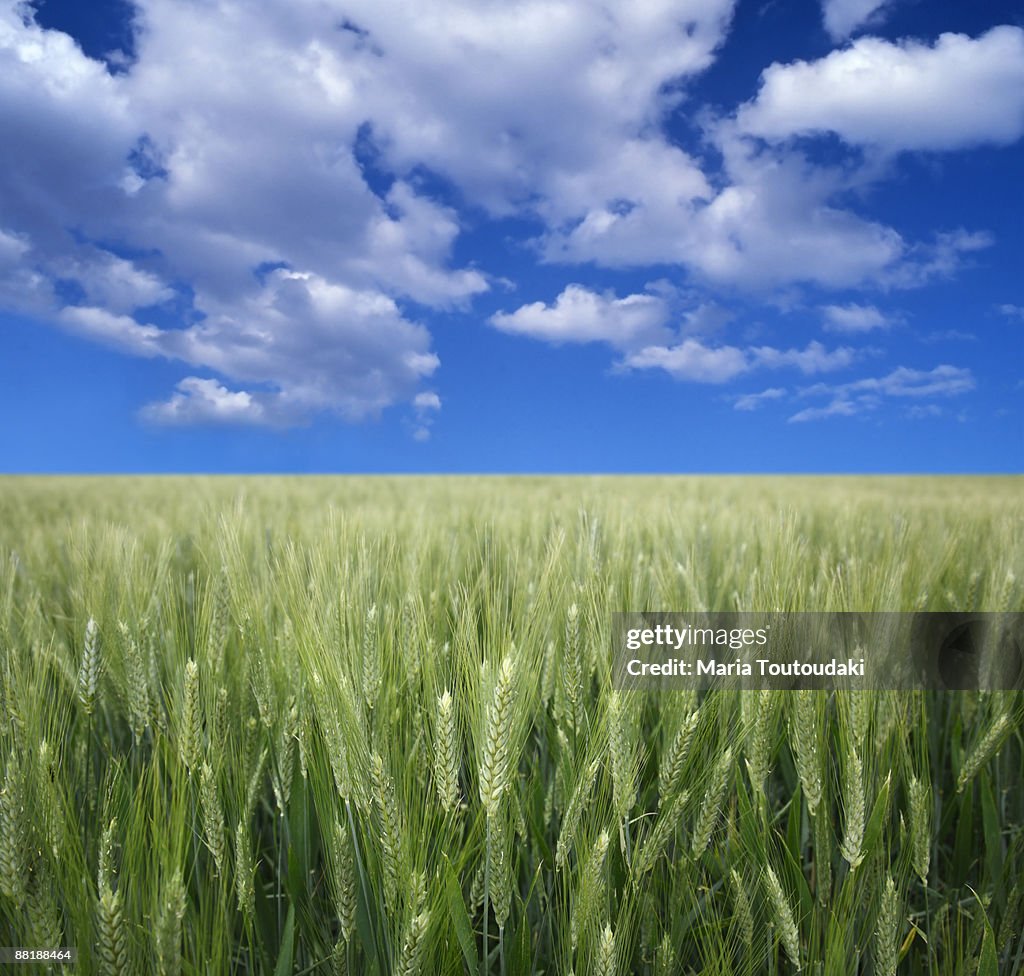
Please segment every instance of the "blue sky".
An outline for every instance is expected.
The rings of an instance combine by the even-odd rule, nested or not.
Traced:
[[[1021,471],[1024,458],[1024,197],[1024,13],[1018,4],[856,0],[504,0],[266,0],[258,6],[213,0],[0,3],[0,471],[525,471]]]

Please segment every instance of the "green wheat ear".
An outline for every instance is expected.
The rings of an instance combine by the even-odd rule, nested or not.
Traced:
[[[818,706],[822,693],[810,690],[798,690],[792,694],[792,711],[790,721],[790,741],[803,791],[810,811],[814,814],[820,805],[823,791],[822,780],[823,755],[821,722],[819,715]]]
[[[843,841],[841,847],[841,853],[850,865],[851,869],[856,869],[865,856],[862,847],[865,824],[865,804],[862,761],[855,746],[847,745],[846,766],[843,788],[843,802],[845,815]]]
[[[875,933],[875,959],[877,976],[895,976],[898,963],[901,916],[899,897],[893,877],[886,875],[881,897]]]
[[[190,774],[196,772],[202,752],[202,726],[199,681],[199,669],[194,659],[191,658],[186,662],[178,732],[180,756],[183,764]]]
[[[801,968],[799,931],[791,907],[776,873],[768,864],[765,868],[765,877],[769,903],[778,936],[789,959],[798,970]]]
[[[14,903],[19,903],[25,898],[25,881],[30,855],[29,826],[26,787],[21,765],[16,755],[12,755],[7,760],[0,797],[0,891]]]
[[[446,689],[438,698],[436,707],[433,770],[435,787],[443,809],[447,813],[454,812],[458,805],[460,797],[458,778],[460,763],[460,751],[454,701],[450,692]]]
[[[183,927],[183,920],[186,910],[186,894],[180,869],[174,874],[161,893],[161,905],[154,934],[158,972],[159,976],[180,976],[182,969],[182,959],[181,954]]]
[[[606,924],[602,931],[598,942],[594,972],[597,976],[615,976],[618,972],[615,936],[610,925]]]
[[[222,873],[225,859],[226,843],[226,832],[223,812],[213,770],[209,764],[204,762],[201,770],[200,783],[200,798],[205,842],[214,860],[218,874]]]
[[[931,826],[933,801],[930,787],[917,777],[913,777],[909,784],[910,814],[910,831],[913,869],[923,884],[927,885],[930,863],[932,832]]]
[[[92,715],[96,705],[101,674],[101,665],[98,626],[94,618],[90,617],[86,625],[81,662],[78,674],[78,697],[87,716]]]
[[[864,973],[893,976],[1013,970],[1024,916],[1020,694],[620,692],[611,684],[608,639],[615,610],[733,605],[800,610],[937,610],[954,600],[984,610],[1020,608],[1024,510],[1016,481],[923,479],[902,483],[700,480],[362,481],[131,483],[51,479],[45,485],[0,481],[0,932],[21,944],[74,943],[89,974],[323,973],[658,976]],[[979,898],[963,899],[963,874]]]
[[[1012,728],[1012,717],[1005,711],[996,718],[968,756],[961,769],[957,781],[957,792],[962,793],[967,785],[987,762],[993,757]]]
[[[693,828],[691,850],[694,857],[698,857],[706,851],[710,843],[712,834],[720,815],[732,766],[732,746],[725,748],[715,766]]]
[[[501,660],[492,696],[487,710],[483,752],[480,763],[479,778],[479,789],[481,802],[488,816],[495,816],[502,796],[510,782],[512,770],[512,744],[511,739],[514,716],[514,695],[515,665],[511,653]]]
[[[131,976],[132,970],[129,964],[127,940],[127,929],[123,914],[121,893],[108,888],[101,893],[97,910],[97,952],[99,960],[99,970],[102,976]]]

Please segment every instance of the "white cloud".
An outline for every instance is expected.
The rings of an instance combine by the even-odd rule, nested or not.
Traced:
[[[950,396],[962,394],[973,389],[975,384],[971,370],[944,364],[927,371],[917,370],[901,366],[883,377],[858,380],[843,387],[845,392],[876,392],[886,396],[909,397]]]
[[[13,264],[23,258],[30,249],[29,244],[19,235],[7,232],[0,228],[0,264]]]
[[[420,397],[439,364],[415,303],[443,310],[464,307],[487,288],[494,270],[456,262],[464,221],[509,215],[540,221],[536,252],[542,261],[624,267],[668,264],[697,288],[772,289],[787,285],[911,287],[952,272],[988,238],[959,230],[919,244],[849,208],[864,174],[812,161],[788,137],[829,129],[851,141],[891,148],[948,148],[973,141],[1008,142],[1024,128],[1019,79],[1021,31],[1005,27],[974,40],[946,34],[933,46],[863,39],[821,61],[769,68],[758,97],[734,119],[704,126],[707,138],[722,155],[721,171],[708,176],[696,158],[670,142],[660,127],[671,108],[701,120],[701,106],[686,106],[682,83],[708,68],[725,36],[736,0],[511,0],[507,3],[449,0],[417,5],[401,0],[325,0],[321,3],[136,0],[137,59],[114,75],[64,35],[35,25],[29,5],[0,5],[0,214],[0,302],[133,355],[172,359],[196,374],[154,410],[182,422],[300,423],[319,411],[355,420],[407,403],[423,437],[438,409]],[[716,383],[756,369],[791,368],[810,373],[842,368],[855,358],[849,349],[784,349],[708,339],[725,315],[702,294],[687,314],[656,288],[623,297],[570,284],[551,304],[533,303],[492,317],[493,327],[555,343],[603,342],[618,350],[626,369],[660,368],[682,379]]]
[[[761,151],[748,140],[736,137],[727,125],[714,132],[724,156],[727,184],[706,196],[659,201],[657,205],[603,206],[589,210],[578,222],[550,231],[544,241],[547,259],[571,262],[594,261],[607,267],[628,267],[657,261],[682,265],[706,283],[761,289],[802,282],[831,287],[847,287],[893,275],[907,258],[918,259],[896,231],[837,206],[832,201],[850,188],[848,174],[811,164],[797,152]]]
[[[920,340],[926,343],[937,343],[953,341],[959,342],[966,341],[975,341],[978,337],[972,333],[956,329],[944,329],[930,332],[919,336]]]
[[[751,366],[744,351],[734,346],[709,347],[696,338],[687,338],[673,347],[659,346],[649,346],[627,356],[622,365],[630,369],[662,369],[678,380],[705,383],[723,383],[748,370]]]
[[[138,323],[133,317],[113,313],[105,309],[91,306],[67,306],[56,314],[57,321],[70,331],[119,350],[146,357],[161,356],[160,341],[164,333],[157,327]]]
[[[826,30],[834,41],[842,40],[850,36],[854,31],[863,26],[877,23],[891,4],[888,0],[822,0],[823,19]]]
[[[425,391],[416,395],[413,400],[413,406],[420,411],[436,411],[441,409],[441,398],[434,392]]]
[[[803,397],[825,397],[830,400],[826,405],[805,408],[789,418],[789,422],[796,423],[836,416],[852,416],[877,409],[889,398],[920,400],[932,398],[944,398],[961,395],[975,388],[975,378],[969,369],[944,364],[927,371],[899,367],[883,377],[870,377],[839,385],[817,384],[799,391]]]
[[[188,376],[177,384],[177,390],[167,401],[148,404],[140,413],[150,423],[173,426],[200,424],[261,424],[266,422],[262,404],[249,393],[244,391],[233,392],[213,380]]]
[[[889,319],[873,305],[862,305],[852,303],[845,305],[827,305],[822,308],[825,331],[855,334],[887,329],[891,323]]]
[[[1020,321],[1024,321],[1024,306],[1008,303],[1003,303],[996,306],[997,311],[1008,318]]]
[[[655,0],[645,3],[617,0],[515,0],[501,4],[454,0],[412,5],[402,0],[349,0],[344,14],[367,32],[367,42],[381,53],[373,68],[373,82],[360,89],[385,158],[399,168],[425,164],[451,178],[474,199],[495,212],[510,212],[525,202],[554,211],[599,205],[604,197],[627,197],[638,190],[633,164],[639,157],[662,173],[676,171],[689,193],[702,180],[684,155],[659,139],[636,140],[664,108],[667,81],[696,74],[709,66],[731,16],[735,0]]]
[[[848,367],[857,359],[857,353],[849,347],[841,347],[828,351],[820,342],[812,341],[802,350],[795,349],[781,350],[770,347],[758,347],[751,350],[752,361],[754,365],[770,368],[795,367],[805,374],[829,372]]]
[[[785,388],[771,387],[760,392],[741,395],[734,400],[734,409],[741,411],[753,411],[758,409],[767,402],[784,398],[787,392]]]
[[[69,330],[138,356],[159,356],[217,372],[235,382],[268,389],[252,399],[261,409],[245,413],[245,421],[281,425],[299,423],[312,414],[326,411],[349,420],[359,420],[397,402],[415,399],[417,386],[437,369],[438,359],[431,351],[428,330],[405,319],[392,299],[373,291],[357,291],[310,274],[300,274],[280,269],[267,274],[261,290],[241,303],[210,303],[206,319],[184,329],[165,329],[95,307],[67,307],[58,314],[59,322]],[[234,414],[212,413],[197,394],[207,395],[209,387],[190,388],[169,401],[175,422],[198,422],[206,419],[231,420]]]
[[[863,398],[857,403],[838,395],[833,401],[823,407],[808,407],[791,416],[787,421],[791,423],[797,423],[837,416],[852,416],[877,406],[877,401]]]
[[[422,443],[428,441],[431,436],[431,429],[436,418],[436,414],[441,410],[442,402],[437,393],[432,391],[425,391],[416,395],[412,401],[414,410],[415,420],[412,431],[413,439]]]
[[[1002,25],[976,38],[946,32],[932,45],[910,40],[895,43],[872,37],[860,37],[852,45],[816,61],[775,64],[764,71],[758,96],[740,109],[737,120],[740,131],[772,140],[784,140],[796,135],[833,132],[849,143],[876,147],[889,152],[908,150],[951,150],[982,144],[1009,144],[1024,135],[1024,29]]]
[[[709,342],[706,336],[692,334],[699,324],[715,330],[722,321],[722,309],[704,304],[683,314],[679,329],[669,329],[669,298],[653,294],[635,294],[619,299],[610,293],[598,294],[578,285],[570,285],[550,305],[540,302],[524,305],[512,313],[498,313],[490,318],[491,325],[505,332],[537,338],[557,345],[565,343],[602,342],[625,353],[616,368],[628,370],[662,369],[677,380],[705,383],[722,383],[754,369],[795,368],[807,375],[843,369],[856,360],[856,351],[846,347],[829,350],[815,340],[802,349],[778,349],[771,346],[739,346]]]
[[[86,302],[93,303],[115,313],[129,313],[143,307],[162,303],[171,299],[175,293],[156,274],[138,267],[133,262],[97,248],[80,247],[76,253],[48,264],[47,270],[57,278],[76,282],[83,290]]]
[[[857,357],[854,351],[845,347],[830,351],[817,342],[811,342],[804,350],[792,349],[782,350],[767,346],[743,348],[731,345],[712,346],[697,338],[687,338],[674,346],[648,346],[627,355],[620,365],[628,369],[645,369],[658,368],[667,372],[676,379],[704,383],[723,383],[739,375],[758,369],[796,368],[806,375],[842,369],[854,362]]]
[[[510,313],[496,313],[489,321],[495,328],[508,333],[529,336],[557,344],[602,341],[618,348],[628,348],[665,339],[669,335],[665,327],[669,312],[666,301],[654,294],[633,294],[621,299],[610,293],[599,294],[575,284],[567,286],[551,306],[539,301],[525,305]]]
[[[231,384],[259,385],[244,422],[296,423],[321,410],[355,420],[414,397],[419,383],[438,365],[427,333],[395,301],[402,298],[441,308],[461,304],[488,287],[481,271],[447,267],[459,226],[455,213],[400,179],[382,197],[371,192],[352,150],[365,116],[365,92],[374,56],[362,51],[331,9],[269,3],[256,10],[219,2],[193,6],[159,0],[142,0],[137,7],[137,61],[125,72],[113,76],[60,32],[38,28],[27,5],[0,8],[0,114],[5,120],[0,149],[0,304],[53,322],[133,355],[162,356],[218,373]],[[164,406],[176,423],[243,418],[236,397],[233,411],[211,408],[211,386],[180,389]],[[171,303],[182,328],[158,328],[146,307]]]

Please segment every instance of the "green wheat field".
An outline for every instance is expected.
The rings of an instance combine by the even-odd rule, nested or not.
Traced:
[[[998,974],[1024,972],[1024,704],[1018,693],[616,692],[609,681],[614,610],[1024,610],[1024,478],[0,478],[0,947],[76,947],[79,961],[61,971],[89,974],[601,974]]]

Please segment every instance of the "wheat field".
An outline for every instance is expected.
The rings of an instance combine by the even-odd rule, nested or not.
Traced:
[[[1024,478],[0,478],[0,947],[76,947],[79,974],[611,974],[969,974],[1024,973],[1024,706],[1019,693],[617,692],[609,682],[612,612],[622,610],[1024,610]]]

